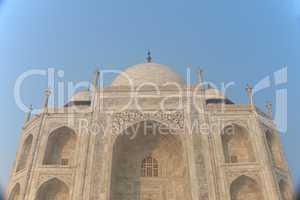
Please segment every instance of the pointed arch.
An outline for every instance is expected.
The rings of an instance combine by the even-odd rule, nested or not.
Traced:
[[[230,188],[230,194],[231,200],[263,200],[264,198],[259,185],[255,180],[247,176],[243,175],[239,177],[232,182]]]
[[[284,162],[282,157],[280,143],[278,138],[274,133],[269,130],[268,129],[265,133],[266,138],[267,142],[267,145],[269,149],[271,156],[271,158],[273,162],[277,167],[284,168]]]
[[[286,181],[282,180],[280,181],[279,182],[279,187],[281,195],[282,200],[290,200],[292,199],[289,188],[288,183],[287,185]]]
[[[22,146],[21,153],[18,161],[17,164],[16,172],[17,172],[25,168],[27,164],[28,159],[31,151],[32,142],[33,140],[33,136],[30,134],[25,140]]]
[[[12,190],[9,196],[8,200],[21,200],[20,195],[20,185],[21,184],[17,183]]]
[[[186,157],[184,145],[180,134],[173,134],[175,130],[172,130],[164,124],[154,120],[146,120],[135,124],[127,128],[120,134],[116,137],[112,147],[112,158],[110,178],[110,198],[115,200],[132,199],[146,199],[150,197],[154,199],[163,199],[162,195],[167,193],[166,185],[170,185],[174,183],[173,181],[176,180],[176,187],[180,188],[172,194],[175,199],[191,199],[191,193],[189,185],[190,178],[189,180],[188,164],[186,161]],[[162,188],[161,192],[157,192],[157,188]]]
[[[49,136],[47,142],[46,150],[45,155],[43,160],[43,164],[48,165],[70,165],[74,161],[74,157],[76,144],[76,136],[75,132],[71,128],[64,126],[53,131]]]
[[[228,163],[250,162],[255,162],[255,158],[253,150],[252,145],[248,131],[243,127],[239,125],[233,124],[228,126],[227,126],[223,129],[222,136],[221,136],[225,162]]]
[[[69,189],[67,185],[62,181],[56,178],[54,178],[47,181],[41,185],[37,192],[35,200],[69,200],[70,198],[69,193]]]

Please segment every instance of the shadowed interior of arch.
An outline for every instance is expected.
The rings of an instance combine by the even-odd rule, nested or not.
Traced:
[[[21,154],[17,163],[17,167],[16,172],[17,172],[25,168],[26,167],[29,156],[31,149],[33,137],[30,133],[30,136],[29,134],[25,140],[24,144],[22,146]]]
[[[8,198],[8,200],[18,200],[22,199],[20,197],[20,185],[18,182],[13,188]]]
[[[38,190],[37,194],[36,195],[36,199],[34,200],[69,200],[69,189],[67,185],[63,182],[60,180],[56,178],[52,178],[54,179],[51,179],[42,184]]]
[[[190,194],[188,188],[188,172],[185,160],[184,149],[179,135],[171,134],[172,131],[166,132],[165,127],[159,122],[149,120],[147,121],[143,121],[128,128],[120,135],[116,139],[113,148],[112,168],[111,179],[111,200],[120,200],[129,199],[133,200],[146,199],[171,199],[171,197],[166,195],[173,195],[173,198],[180,199],[190,199]],[[162,134],[159,130],[162,126],[164,130]],[[136,133],[132,133],[135,129]],[[136,137],[129,137],[133,135]]]
[[[258,185],[257,181],[247,176],[243,175],[233,181],[230,187],[230,192],[231,200],[265,200],[261,191],[261,187]]]
[[[255,158],[252,145],[249,133],[244,127],[234,124],[231,125],[227,126],[223,129],[222,136],[222,142],[225,161],[227,163],[252,162],[254,162]]]
[[[286,181],[284,180],[280,180],[278,184],[279,186],[281,196],[282,200],[288,200],[292,199],[291,190],[290,192],[289,187]]]
[[[75,147],[76,145],[76,135],[74,131],[70,128],[64,126],[55,130],[49,135],[47,143],[46,150],[43,162],[44,165],[71,165],[74,159],[74,153],[76,149]]]
[[[280,148],[281,150],[280,143],[278,137],[278,135],[275,135],[275,133],[271,131],[267,130],[265,133],[266,138],[267,142],[267,145],[269,149],[271,156],[271,158],[273,162],[276,166],[280,168],[285,169],[285,167],[283,158]]]

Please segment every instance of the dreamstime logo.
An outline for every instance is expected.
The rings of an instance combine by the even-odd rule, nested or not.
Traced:
[[[27,113],[29,109],[23,101],[21,97],[21,89],[23,84],[30,79],[37,76],[44,77],[47,82],[48,88],[52,89],[52,94],[48,100],[47,106],[52,109],[58,105],[63,106],[65,102],[70,100],[77,92],[83,89],[88,90],[91,100],[95,93],[100,97],[99,106],[105,108],[105,91],[104,80],[113,75],[117,75],[127,81],[126,87],[127,93],[126,100],[122,101],[118,108],[118,112],[134,108],[142,113],[146,99],[153,99],[157,100],[158,110],[164,111],[169,109],[169,104],[176,102],[176,109],[181,110],[188,108],[196,109],[200,113],[205,112],[205,107],[207,102],[203,102],[203,95],[206,95],[206,99],[212,98],[213,102],[221,98],[221,104],[225,109],[227,99],[225,99],[228,88],[235,86],[235,82],[223,83],[219,86],[211,82],[206,82],[200,81],[196,84],[191,84],[191,69],[187,67],[186,76],[186,86],[176,82],[166,82],[161,85],[151,82],[146,81],[135,86],[135,80],[123,71],[114,69],[105,69],[98,73],[99,77],[95,76],[93,81],[67,82],[57,80],[63,80],[65,74],[63,70],[57,70],[53,68],[46,69],[48,70],[36,69],[26,71],[19,76],[15,82],[14,95],[17,106],[23,111]],[[272,109],[268,109],[268,115],[273,115],[275,124],[280,132],[287,132],[287,88],[285,87],[287,82],[287,66],[270,75],[266,76],[253,86],[252,96],[267,89],[271,89],[275,88],[275,95],[276,99],[274,109],[274,113]],[[192,125],[207,131],[212,125],[203,124],[199,125],[192,122]],[[43,112],[43,108],[38,109],[34,109],[32,113],[38,113]],[[263,120],[270,121],[269,117],[263,117],[263,115],[258,115]],[[171,92],[164,92],[167,88],[171,88]],[[80,109],[73,105],[72,110]],[[151,76],[151,74],[147,74],[144,76]],[[152,92],[144,92],[150,90]],[[101,129],[105,129],[103,126]]]

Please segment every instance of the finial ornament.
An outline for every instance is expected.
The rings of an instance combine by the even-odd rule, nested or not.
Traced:
[[[45,91],[45,97],[44,108],[48,108],[49,98],[51,94],[51,91],[48,87]]]
[[[250,105],[253,106],[254,105],[253,96],[253,87],[249,84],[247,84],[246,89],[246,91],[250,101]]]
[[[152,58],[150,49],[148,49],[146,61],[147,63],[151,63],[152,62]]]
[[[207,89],[212,89],[214,87],[209,83],[207,83]]]
[[[271,101],[267,101],[266,103],[267,113],[270,118],[272,118],[273,114],[272,107],[272,102]]]
[[[200,67],[197,72],[199,73],[197,73],[198,75],[198,83],[203,83],[204,79],[203,81],[203,71]]]
[[[202,94],[205,93],[205,87],[204,83],[203,70],[200,68],[198,68],[197,73],[198,83],[200,87]]]
[[[99,80],[100,74],[100,73],[99,69],[97,69],[94,74],[93,86],[96,88],[97,88]]]
[[[32,105],[29,105],[28,109],[29,109],[27,113],[26,112],[25,123],[26,123],[30,121],[33,108]]]

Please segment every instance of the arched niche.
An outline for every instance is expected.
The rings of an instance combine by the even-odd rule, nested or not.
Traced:
[[[266,138],[267,142],[267,146],[268,146],[270,154],[271,154],[271,158],[273,162],[276,166],[280,168],[284,168],[284,162],[282,156],[280,142],[278,136],[276,135],[272,132],[268,130],[265,133]]]
[[[76,135],[74,131],[70,128],[64,126],[53,131],[49,136],[47,142],[46,150],[43,162],[44,165],[70,165],[73,163],[76,146]]]
[[[70,199],[69,190],[68,186],[63,182],[60,180],[56,178],[54,178],[52,179],[47,181],[41,185],[37,192],[35,200],[68,200]]]
[[[110,200],[121,200],[128,199],[132,200],[149,199],[183,199],[190,200],[189,180],[188,169],[183,146],[180,136],[163,124],[153,120],[146,120],[133,125],[125,130],[116,138],[113,146],[111,183]]]
[[[282,200],[292,200],[292,195],[290,194],[290,190],[289,185],[285,182],[287,181],[281,180],[279,182],[279,187]]]
[[[28,135],[23,144],[22,147],[20,154],[20,156],[17,162],[17,166],[16,171],[17,172],[25,168],[27,164],[31,150],[32,143],[33,139],[33,137],[30,133],[30,135]]]
[[[20,193],[20,185],[21,184],[17,183],[12,190],[8,198],[8,200],[21,200]]]
[[[245,128],[239,125],[233,124],[232,125],[226,126],[223,130],[221,138],[222,138],[222,143],[225,161],[227,163],[231,163],[250,162],[254,162],[255,160],[255,156],[253,150],[252,144],[249,133],[248,132]]]
[[[253,179],[247,176],[243,175],[239,177],[232,182],[230,188],[230,194],[231,200],[264,200],[264,198],[262,193],[261,188],[257,182]]]

